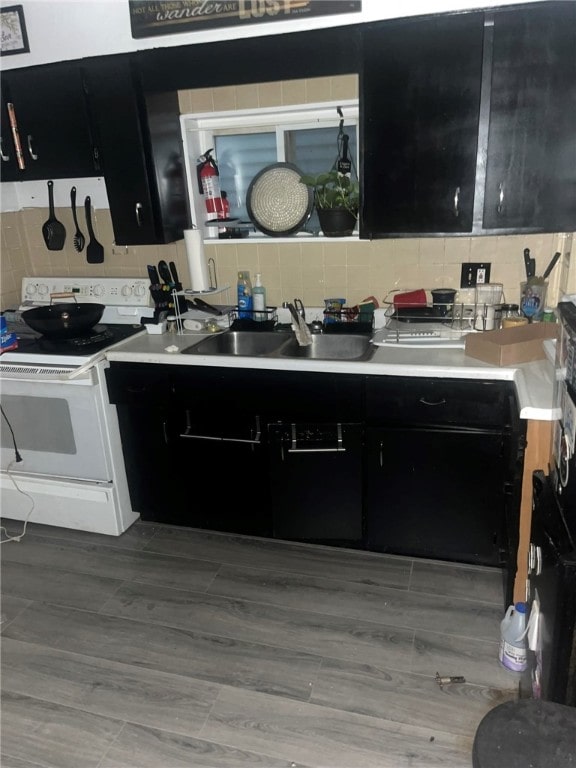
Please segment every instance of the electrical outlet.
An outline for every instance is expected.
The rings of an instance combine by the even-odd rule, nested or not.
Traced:
[[[460,288],[470,288],[480,284],[490,283],[490,273],[491,263],[462,263],[461,268],[461,275]]]

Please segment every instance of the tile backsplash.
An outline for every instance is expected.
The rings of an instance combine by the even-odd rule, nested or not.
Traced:
[[[543,234],[476,237],[421,238],[362,241],[320,238],[316,241],[261,239],[257,242],[244,240],[207,241],[205,248],[206,258],[214,258],[219,286],[230,286],[229,302],[234,304],[237,271],[243,269],[261,273],[269,304],[274,305],[299,297],[307,306],[322,306],[324,298],[335,295],[345,297],[350,306],[369,296],[375,296],[380,303],[389,298],[392,291],[416,288],[459,287],[462,262],[491,262],[491,281],[502,283],[507,301],[519,301],[519,284],[524,275],[523,249],[529,247],[537,262],[537,273],[541,274],[557,249],[564,255],[549,279],[548,303],[554,305],[561,290],[576,293],[576,268],[571,268],[569,257],[572,241],[572,234]],[[74,229],[70,208],[56,208],[56,216],[64,224],[69,235],[63,251],[47,251],[40,229],[48,217],[47,208],[27,208],[17,212],[2,214],[1,243],[2,248],[0,298],[2,310],[20,304],[20,284],[23,276],[45,275],[94,277],[147,276],[146,264],[155,264],[161,259],[175,262],[185,287],[190,285],[184,240],[165,246],[115,246],[110,214],[107,209],[96,209],[94,225],[97,238],[105,249],[105,259],[102,265],[87,265],[85,254],[74,251],[72,236]],[[343,100],[358,97],[358,81],[355,75],[186,91],[179,92],[180,109],[183,114]]]
[[[569,263],[573,234],[545,234],[477,237],[420,238],[362,241],[320,239],[316,242],[277,241],[273,238],[266,242],[230,241],[207,241],[205,248],[206,258],[214,258],[219,286],[230,285],[229,303],[235,303],[235,283],[239,269],[249,269],[252,277],[259,271],[267,290],[268,303],[274,305],[299,297],[307,306],[322,306],[324,298],[336,295],[344,297],[351,306],[373,294],[381,304],[396,289],[447,287],[459,288],[461,263],[487,261],[491,262],[491,281],[502,283],[507,301],[519,301],[519,284],[524,275],[523,249],[528,247],[537,263],[537,273],[542,273],[556,250],[564,255],[549,279],[548,304],[555,305],[560,289],[576,294],[576,270]],[[155,264],[161,259],[175,262],[184,286],[190,285],[184,240],[166,246],[116,246],[114,242],[109,211],[104,209],[95,211],[95,229],[97,238],[105,247],[105,259],[102,265],[87,264],[85,253],[77,253],[69,236],[62,251],[47,251],[40,229],[48,214],[47,209],[27,209],[2,215],[1,308],[6,309],[20,304],[20,283],[23,276],[73,276],[96,277],[147,276],[146,264]],[[58,208],[55,213],[70,234],[74,231],[70,209]]]

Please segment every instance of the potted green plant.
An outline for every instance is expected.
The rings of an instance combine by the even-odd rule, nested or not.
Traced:
[[[300,177],[300,182],[313,189],[314,201],[323,233],[331,237],[352,235],[357,220],[359,207],[359,183],[334,169],[316,176],[304,174]]]

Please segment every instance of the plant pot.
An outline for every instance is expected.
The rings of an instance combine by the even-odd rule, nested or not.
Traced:
[[[345,208],[319,209],[317,211],[320,224],[323,234],[328,237],[343,237],[352,235],[358,217]]]

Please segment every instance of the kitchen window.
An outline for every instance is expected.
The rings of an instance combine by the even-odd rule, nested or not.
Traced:
[[[186,169],[193,223],[202,226],[208,218],[203,197],[200,191],[197,173],[198,159],[210,149],[218,167],[220,187],[230,206],[228,216],[241,222],[251,224],[247,210],[247,193],[252,179],[264,168],[277,162],[288,162],[297,166],[302,173],[315,175],[330,170],[338,160],[339,144],[338,136],[340,127],[349,138],[349,156],[352,162],[352,177],[357,179],[358,159],[358,101],[259,109],[254,111],[241,111],[183,115],[181,119],[184,140]],[[317,214],[315,210],[296,237],[317,236],[320,230]],[[218,237],[218,227],[210,226],[205,229],[205,238]],[[250,226],[249,235],[253,237],[266,237],[259,231],[253,232]]]

